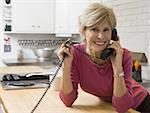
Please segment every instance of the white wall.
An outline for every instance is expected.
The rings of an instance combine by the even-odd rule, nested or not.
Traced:
[[[122,47],[124,47],[130,50],[130,51],[139,52],[144,52],[148,58],[149,62],[148,66],[142,66],[142,78],[150,80],[150,75],[149,77],[150,71],[150,10],[149,3],[150,5],[150,0],[92,0],[90,1],[100,2],[113,8],[117,18],[117,26],[118,34],[120,38]]]
[[[92,1],[104,3],[106,5],[112,6],[117,17],[117,26],[118,34],[120,37],[122,46],[132,51],[143,52],[145,52],[148,58],[150,60],[150,10],[149,3],[150,5],[150,0],[90,0]],[[17,50],[13,48],[17,48],[17,40],[22,37],[26,39],[26,37],[30,38],[31,39],[36,39],[37,36],[33,35],[29,37],[28,36],[24,35],[21,36],[21,35],[12,36],[11,40],[11,44],[13,45],[12,51],[14,52],[3,54],[3,43],[4,36],[1,31],[2,31],[2,9],[0,9],[0,51],[0,58],[7,56],[8,58],[11,57],[16,57],[17,53],[16,54]],[[149,74],[150,72],[150,68],[144,67],[143,66],[143,70],[145,70],[145,73]],[[2,0],[0,0],[0,8],[2,8]],[[47,36],[44,35],[45,39],[49,38],[49,36],[45,35]],[[150,79],[150,76],[146,76],[146,78]],[[150,61],[149,61],[149,65],[150,65]],[[27,55],[26,55],[27,57],[29,56]],[[1,65],[1,61],[0,63]]]
[[[90,0],[93,2],[99,2],[109,6],[112,7],[116,15],[117,19],[117,26],[118,34],[120,38],[122,46],[132,51],[139,52],[145,52],[148,58],[149,56],[150,58],[150,10],[149,3],[150,5],[150,0],[112,0]]]
[[[113,0],[111,1],[105,2],[112,6],[114,10],[117,17],[117,27],[118,33],[120,37],[122,46],[132,51],[139,52],[145,52],[147,57],[148,57],[149,63],[149,65],[150,65],[150,6],[149,8],[150,1],[148,0]],[[150,74],[150,66],[148,66],[143,66],[142,69],[142,77],[145,79],[150,79],[149,72]]]
[[[147,43],[149,39],[148,33],[149,33],[148,29],[149,27],[148,23],[149,15],[148,16],[149,11],[149,7],[148,0],[112,0],[103,0],[104,2],[103,3],[111,5],[113,8],[117,18],[117,27],[118,33],[120,37],[122,45],[122,46],[127,48],[132,51],[145,52],[146,52],[148,56],[148,48],[147,48],[148,43]]]
[[[107,5],[111,5],[113,8],[117,17],[117,27],[118,33],[120,37],[122,46],[132,51],[145,52],[147,56],[150,56],[150,38],[150,10],[148,5],[149,0],[110,0],[90,0],[93,1],[98,2],[98,1],[103,3]],[[0,37],[1,43],[2,43],[5,36],[0,34],[1,38]],[[3,44],[0,44],[1,45],[1,49],[0,50],[3,51]],[[13,45],[14,40],[12,37],[11,42]],[[1,3],[2,1],[2,0],[0,1]],[[1,5],[2,5],[2,3],[0,4]],[[0,11],[2,11],[1,9]],[[0,25],[2,25],[1,23]],[[1,31],[0,33],[2,33]],[[0,15],[1,16],[3,15]]]

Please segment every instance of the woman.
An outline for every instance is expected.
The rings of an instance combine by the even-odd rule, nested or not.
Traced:
[[[116,109],[120,113],[124,113],[130,108],[137,109],[135,110],[146,112],[150,112],[150,107],[147,106],[150,105],[150,97],[148,93],[143,86],[138,83],[132,79],[132,60],[130,52],[127,50],[122,48],[119,41],[114,41],[111,45],[110,42],[112,35],[112,31],[116,26],[116,19],[112,9],[109,8],[98,3],[93,3],[86,8],[84,12],[80,15],[79,20],[80,33],[83,38],[84,42],[80,44],[73,46],[68,45],[70,44],[62,44],[58,52],[58,57],[62,60],[64,53],[68,55],[65,57],[63,65],[63,75],[61,84],[60,97],[63,102],[67,107],[72,106],[73,102],[77,99],[78,91],[77,93],[78,83],[84,91],[94,95],[98,97],[102,100],[109,102],[111,102]],[[108,57],[104,61],[100,57],[103,52],[104,48],[113,48],[115,52]]]

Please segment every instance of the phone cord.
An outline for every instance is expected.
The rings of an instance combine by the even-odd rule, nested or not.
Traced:
[[[59,64],[57,69],[52,79],[48,84],[48,86],[43,94],[37,103],[32,110],[31,113],[34,113],[35,110],[38,106],[39,105],[43,98],[46,94],[51,85],[59,71],[61,67],[63,62],[64,62],[65,57],[63,57],[63,59],[59,61]],[[50,75],[49,74],[49,76],[50,76]]]
[[[62,60],[59,60],[59,64],[57,69],[52,79],[48,84],[48,86],[43,94],[37,103],[32,110],[31,113],[34,113],[35,110],[38,106],[46,94],[51,85],[59,71],[62,65],[62,63],[63,63],[66,56],[65,54]],[[78,48],[74,46],[75,50],[76,49],[82,53],[88,56],[89,56],[89,55]],[[50,76],[50,75],[49,74],[49,76]]]

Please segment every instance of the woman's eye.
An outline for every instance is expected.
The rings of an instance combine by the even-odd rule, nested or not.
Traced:
[[[95,32],[99,30],[98,29],[94,28],[90,30],[93,31]]]
[[[111,29],[107,28],[102,31],[109,31]]]

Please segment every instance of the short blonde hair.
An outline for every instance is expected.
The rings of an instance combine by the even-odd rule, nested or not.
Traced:
[[[79,28],[81,36],[83,36],[83,34],[85,30],[85,28],[89,27],[93,27],[97,25],[102,24],[106,22],[113,28],[116,27],[116,18],[114,13],[112,9],[105,6],[99,3],[93,3],[89,5],[79,17]]]

